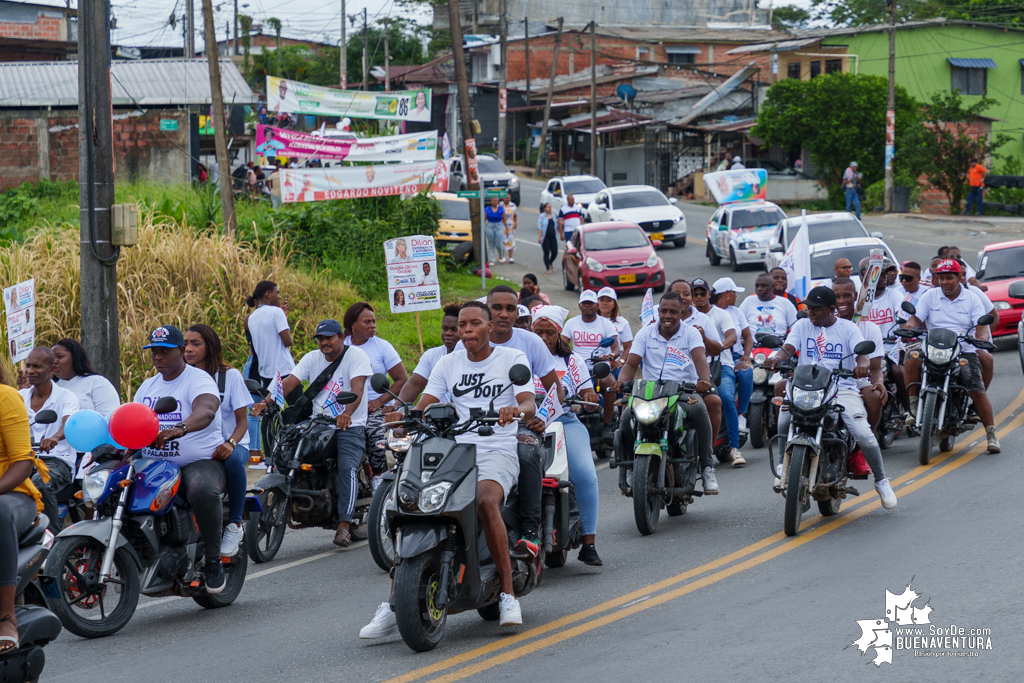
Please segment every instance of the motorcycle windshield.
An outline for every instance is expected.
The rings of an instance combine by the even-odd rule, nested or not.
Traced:
[[[926,338],[928,345],[939,349],[949,349],[954,347],[957,343],[957,339],[958,335],[953,331],[945,329],[929,329]]]
[[[668,397],[675,396],[681,393],[681,387],[678,382],[661,380],[654,381],[646,380],[635,380],[632,395],[638,398],[649,401],[664,397]]]
[[[817,391],[825,389],[829,384],[831,380],[831,373],[828,369],[815,365],[801,365],[795,369],[792,380],[793,386],[806,391]]]

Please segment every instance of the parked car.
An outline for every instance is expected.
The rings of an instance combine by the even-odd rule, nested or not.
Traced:
[[[807,214],[808,240],[810,244],[838,239],[858,237],[871,237],[882,238],[882,232],[869,233],[855,214],[843,211]],[[783,258],[784,253],[798,232],[803,222],[802,216],[794,216],[780,222],[773,233],[768,251],[765,255],[765,269],[770,270],[779,265]]]
[[[784,211],[774,203],[762,200],[723,204],[712,216],[707,225],[706,235],[707,239],[706,254],[712,266],[718,266],[722,259],[728,259],[733,270],[738,271],[745,265],[754,263],[763,264],[775,226],[787,217]]]
[[[430,195],[439,201],[442,211],[442,215],[438,223],[438,229],[435,235],[435,242],[438,250],[446,250],[456,263],[464,260],[472,251],[472,236],[469,200],[447,192],[434,192]]]
[[[889,246],[882,239],[875,237],[854,237],[820,242],[810,245],[811,276],[811,287],[818,286],[830,286],[834,275],[834,262],[841,258],[847,258],[856,268],[864,257],[868,257],[871,249],[883,249],[890,260],[894,263],[900,263]]]
[[[999,317],[998,324],[992,328],[992,337],[1012,335],[1018,332],[1018,325],[1021,321],[1024,310],[1024,301],[1010,296],[1009,289],[1013,283],[1024,280],[1024,240],[1017,240],[986,245],[979,253],[976,278],[987,286],[986,294],[992,302]]]
[[[664,290],[666,282],[664,263],[654,249],[661,241],[652,239],[635,223],[618,221],[584,224],[575,231],[563,254],[562,265],[563,288],[572,292],[575,288],[597,290],[608,285],[618,291],[645,290],[650,287],[659,292]]]
[[[595,223],[614,221],[621,221],[636,224],[655,241],[670,242],[679,247],[684,247],[686,240],[686,224],[684,214],[676,205],[678,199],[666,197],[658,188],[644,185],[609,187],[600,191],[585,212],[586,221]]]
[[[504,163],[492,154],[483,153],[477,155],[478,169],[482,183],[486,189],[502,188],[507,189],[512,201],[518,206],[520,202],[520,183],[514,172],[506,167]],[[449,170],[449,192],[455,193],[468,189],[468,173],[464,158],[460,155],[452,157]]]
[[[551,203],[553,212],[557,214],[559,210],[566,202],[567,195],[573,195],[575,200],[585,207],[592,203],[597,193],[606,188],[605,183],[600,178],[590,175],[577,175],[552,178],[541,193],[539,206],[539,210],[543,213],[543,208],[547,203]]]

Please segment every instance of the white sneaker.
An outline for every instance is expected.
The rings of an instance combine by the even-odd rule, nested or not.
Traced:
[[[231,557],[238,553],[240,544],[243,538],[243,530],[241,525],[236,523],[229,523],[225,529],[222,536],[222,543],[220,553],[222,557]]]
[[[503,627],[508,626],[522,625],[522,616],[521,607],[519,601],[513,596],[501,592],[499,606],[499,625]]]
[[[746,463],[746,461],[743,457],[741,451],[737,448],[735,448],[730,451],[731,460],[731,464],[733,468],[743,467]]]
[[[359,637],[362,639],[376,639],[396,634],[398,631],[396,614],[392,611],[389,602],[384,602],[378,608],[371,622],[360,630]]]
[[[748,431],[746,415],[738,415],[738,431],[741,433],[747,433]]]
[[[719,491],[715,470],[713,467],[707,467],[702,471],[703,483],[703,491],[705,495],[717,495]]]
[[[883,508],[888,509],[894,509],[897,505],[897,498],[891,486],[889,479],[887,478],[875,482],[875,488],[880,497]]]
[[[371,482],[372,489],[374,492],[378,489],[381,484],[383,480],[380,475],[376,475],[372,477]]]

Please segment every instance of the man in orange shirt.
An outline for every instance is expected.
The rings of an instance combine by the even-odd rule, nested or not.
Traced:
[[[968,177],[969,183],[969,190],[964,215],[969,215],[972,203],[976,201],[977,205],[977,215],[982,216],[984,208],[983,198],[984,180],[987,170],[974,158],[970,158],[969,163]]]

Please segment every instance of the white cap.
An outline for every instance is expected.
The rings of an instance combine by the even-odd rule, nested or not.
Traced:
[[[716,294],[730,291],[737,292],[744,292],[745,288],[737,286],[733,279],[730,276],[717,279],[711,287]]]
[[[579,299],[579,303],[589,302],[594,303],[598,303],[598,297],[597,293],[592,290],[585,290],[581,292]]]
[[[530,316],[530,312],[528,308],[522,304],[518,304],[518,317],[529,318]]]
[[[858,165],[859,164],[855,161],[852,161],[850,164],[851,167],[857,167]]]
[[[738,155],[733,157],[733,162],[740,162],[742,161],[740,156]]]
[[[613,288],[606,286],[599,290],[597,294],[598,298],[604,297],[608,297],[612,299],[617,301],[617,293]]]

